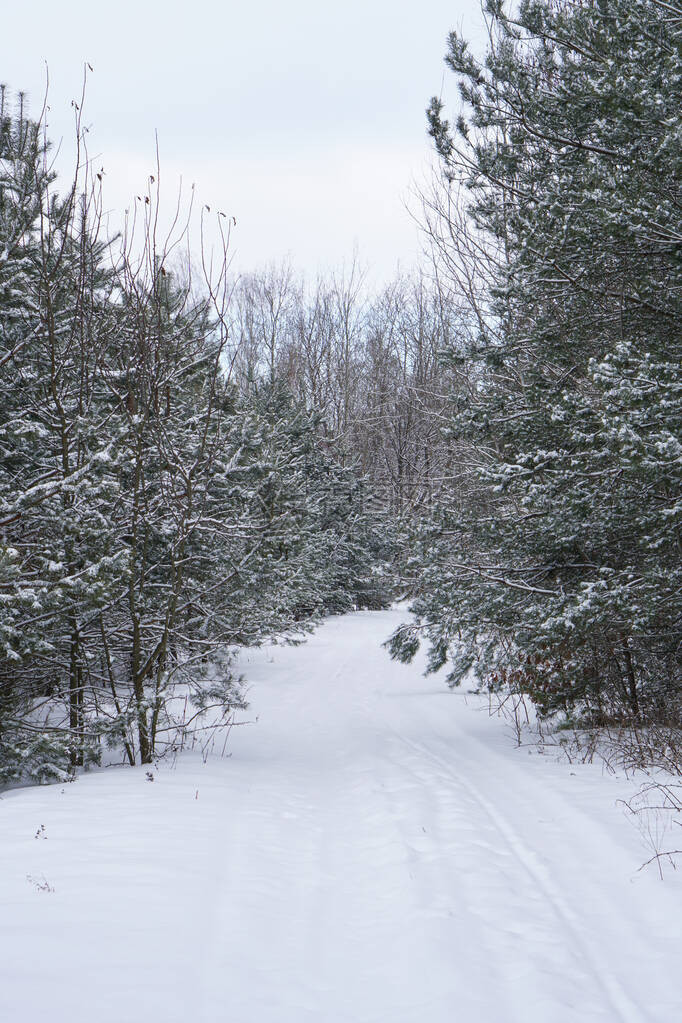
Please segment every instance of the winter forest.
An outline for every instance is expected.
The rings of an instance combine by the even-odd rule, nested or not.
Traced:
[[[274,636],[298,639],[322,616],[410,597],[416,617],[391,637],[392,654],[406,660],[425,641],[431,669],[447,663],[452,686],[473,666],[481,686],[526,693],[540,714],[584,725],[646,724],[659,729],[663,745],[680,725],[682,587],[680,257],[680,22],[664,3],[543,3],[523,3],[515,17],[489,2],[490,46],[483,63],[453,33],[446,61],[459,82],[463,109],[452,127],[436,99],[427,114],[443,172],[421,198],[432,258],[428,272],[396,279],[379,294],[367,295],[357,263],[325,279],[302,281],[288,264],[231,279],[225,223],[223,252],[183,261],[184,210],[167,233],[158,228],[159,195],[153,174],[129,215],[121,238],[102,234],[101,178],[82,147],[73,181],[59,181],[51,170],[51,143],[16,95],[4,88],[0,107],[1,533],[0,773],[3,780],[60,777],[115,747],[134,765],[177,745],[209,706],[228,716],[244,700],[229,651]]]
[[[180,199],[171,224],[164,218],[158,168],[141,186],[118,232],[106,228],[103,175],[90,157],[79,104],[74,106],[77,153],[72,177],[54,171],[55,140],[14,83],[0,89],[0,788],[90,778],[84,769],[113,764],[153,768],[195,748],[230,750],[235,714],[248,713],[253,695],[248,663],[264,648],[293,657],[351,612],[381,612],[369,655],[417,679],[424,671],[446,700],[465,689],[514,720],[519,744],[527,727],[541,745],[567,737],[580,765],[601,745],[614,764],[682,774],[682,9],[676,0],[484,0],[488,41],[480,54],[456,31],[447,40],[446,73],[459,89],[459,107],[433,97],[424,118],[436,169],[418,199],[425,263],[377,289],[369,288],[360,256],[317,278],[299,272],[293,259],[234,275],[230,262],[231,219],[218,210]],[[674,1019],[674,993],[654,1011],[629,1014],[610,987],[611,1015],[558,1015],[541,1000],[525,1021]],[[239,1023],[267,1020],[446,1020],[445,1011],[310,1016],[281,1010],[232,1016]],[[520,856],[573,936],[580,928],[530,854]],[[460,1018],[467,1022],[523,1018],[472,1006]],[[659,793],[681,823],[682,799],[671,780]],[[444,777],[453,752],[444,740],[433,771]],[[652,852],[681,849],[674,835]],[[365,706],[360,694],[355,710],[359,735]]]

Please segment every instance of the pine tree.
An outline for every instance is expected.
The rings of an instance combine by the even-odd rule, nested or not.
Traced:
[[[515,16],[492,0],[486,4],[492,41],[484,63],[473,58],[462,38],[452,34],[447,61],[457,76],[467,109],[452,132],[436,99],[429,110],[431,130],[452,188],[464,188],[466,210],[485,269],[471,259],[471,274],[487,274],[487,310],[479,320],[479,336],[469,350],[470,399],[454,413],[452,436],[468,446],[475,485],[469,507],[446,509],[430,536],[435,553],[417,613],[433,642],[433,666],[454,655],[453,682],[474,662],[489,685],[514,681],[530,691],[542,711],[584,712],[595,721],[613,715],[680,718],[681,563],[680,510],[682,397],[680,159],[682,92],[682,32],[672,9],[653,0],[592,0],[576,5],[537,0],[521,3]],[[418,627],[394,637],[394,651],[407,657],[415,648]]]
[[[78,178],[63,197],[52,190],[53,176],[46,168],[48,148],[39,125],[28,120],[20,108],[17,118],[4,116],[3,145],[2,229],[7,257],[3,264],[4,290],[0,304],[3,326],[1,440],[5,457],[1,499],[6,563],[12,568],[3,586],[4,689],[14,694],[12,715],[4,720],[5,741],[11,733],[14,751],[36,749],[54,748],[56,758],[37,770],[58,772],[60,754],[77,767],[95,750],[85,733],[85,693],[89,686],[89,659],[92,653],[88,628],[96,608],[109,599],[117,570],[102,505],[110,496],[109,482],[101,474],[101,459],[105,451],[106,400],[98,383],[97,366],[107,328],[108,277],[101,269],[103,247],[91,229],[87,201],[77,195]]]

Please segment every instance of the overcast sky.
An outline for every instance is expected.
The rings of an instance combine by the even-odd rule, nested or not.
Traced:
[[[417,262],[420,246],[418,230],[405,209],[413,180],[423,180],[432,157],[423,112],[431,95],[453,89],[443,62],[447,33],[455,27],[471,38],[480,37],[481,16],[477,0],[409,0],[350,0],[332,5],[320,0],[225,0],[113,0],[109,2],[28,0],[22,5],[1,0],[0,77],[13,90],[27,90],[34,114],[42,107],[46,64],[50,74],[50,136],[71,138],[71,99],[79,97],[84,60],[93,66],[87,89],[86,122],[91,125],[89,148],[106,170],[106,205],[121,211],[154,170],[154,133],[158,132],[165,193],[171,199],[181,174],[186,185],[194,181],[201,199],[238,218],[231,244],[235,269],[246,270],[290,254],[293,264],[309,273],[350,259],[354,244],[376,280],[388,278],[399,262],[404,269]]]

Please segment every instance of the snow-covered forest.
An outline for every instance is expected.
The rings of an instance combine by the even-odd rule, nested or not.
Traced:
[[[398,593],[413,598],[416,616],[394,634],[391,652],[407,660],[425,637],[433,669],[448,663],[453,686],[474,666],[481,685],[526,693],[539,712],[585,726],[646,723],[660,729],[663,746],[680,725],[681,476],[679,99],[680,31],[674,12],[650,0],[632,5],[523,3],[514,17],[489,2],[490,44],[484,64],[453,33],[446,61],[460,83],[463,105],[453,128],[437,99],[429,108],[429,124],[443,170],[423,196],[424,223],[432,254],[430,272],[401,278],[368,296],[359,264],[307,283],[287,264],[231,278],[225,215],[201,211],[222,226],[223,252],[179,257],[191,228],[182,209],[169,232],[159,228],[159,191],[153,174],[128,215],[122,238],[105,236],[100,174],[87,156],[78,119],[79,163],[71,181],[54,180],[50,142],[16,96],[2,91],[0,182],[2,373],[0,494],[2,617],[0,764],[3,779],[61,777],[116,747],[132,765],[176,745],[209,704],[228,715],[244,701],[230,652],[273,636],[296,637],[326,613],[385,605]]]
[[[474,57],[457,33],[450,36],[447,63],[459,81],[464,110],[453,128],[435,97],[427,115],[446,181],[425,198],[425,207],[439,274],[454,294],[465,295],[470,334],[449,347],[445,357],[458,379],[446,428],[463,450],[462,499],[443,503],[421,550],[424,575],[416,606],[417,624],[395,634],[394,652],[409,659],[422,628],[429,637],[434,666],[451,663],[453,684],[473,664],[482,683],[526,692],[543,715],[559,714],[584,726],[642,722],[661,727],[663,748],[679,729],[682,638],[681,434],[682,414],[680,107],[682,27],[679,7],[658,2],[523,2],[512,12],[496,0],[489,0],[490,43],[484,63]]]
[[[425,265],[372,289],[360,258],[313,279],[285,260],[235,275],[230,264],[231,218],[180,200],[169,225],[157,167],[131,203],[120,233],[107,229],[104,174],[90,155],[78,106],[74,174],[57,174],[46,125],[9,86],[0,89],[0,787],[14,809],[21,786],[86,781],[116,778],[167,781],[182,758],[195,802],[212,756],[227,787],[232,745],[247,752],[233,775],[247,787],[228,799],[244,841],[220,839],[256,889],[281,856],[288,885],[297,883],[291,850],[310,860],[313,924],[273,888],[294,921],[283,1001],[269,992],[255,944],[229,1004],[236,1023],[450,1020],[456,985],[409,941],[392,940],[401,914],[387,913],[366,933],[361,902],[371,902],[373,869],[383,906],[402,905],[414,926],[427,926],[429,946],[471,939],[451,923],[446,863],[450,849],[488,894],[500,871],[514,888],[493,953],[521,968],[509,947],[524,891],[544,898],[520,936],[541,943],[558,937],[570,951],[535,951],[534,997],[526,1005],[518,976],[498,978],[484,998],[483,964],[460,947],[460,978],[477,976],[477,994],[466,999],[463,1020],[668,1020],[682,1001],[671,951],[671,919],[654,889],[639,890],[623,928],[659,927],[659,973],[634,946],[620,961],[604,945],[618,938],[619,879],[607,898],[593,876],[582,892],[592,905],[589,934],[563,885],[578,882],[559,841],[562,833],[582,872],[601,841],[594,791],[606,792],[596,761],[617,772],[650,771],[651,800],[628,808],[647,833],[654,866],[682,853],[682,552],[682,8],[676,0],[484,0],[488,39],[481,55],[456,31],[448,37],[446,63],[460,93],[459,109],[432,98],[426,120],[437,163],[419,198]],[[551,813],[540,771],[553,778],[567,832],[552,826],[544,861],[532,802],[509,789],[496,803],[493,761]],[[321,988],[306,996],[301,970],[321,939],[323,902],[352,945],[338,973],[320,951]],[[488,707],[512,723],[515,742],[557,750],[567,772],[534,758],[532,769],[496,747],[500,722],[464,724],[468,712]],[[266,893],[245,902],[236,882],[220,896],[257,915],[252,931],[275,957]],[[627,868],[625,829],[610,822],[592,869]],[[362,979],[363,954],[385,941],[396,960],[377,969],[386,989]],[[401,1005],[385,994],[413,955],[431,986],[430,1004],[417,980],[400,985]],[[280,792],[281,803],[255,795],[256,815],[287,820],[249,833],[249,785]],[[267,708],[283,720],[235,739],[234,726],[258,719],[261,683]],[[483,842],[485,869],[471,860],[449,812]],[[341,871],[342,849],[349,855],[348,915],[328,874]],[[223,971],[240,944],[223,933],[211,961]],[[484,945],[494,908],[466,904]],[[326,1010],[324,988],[344,989],[344,970],[362,980]],[[218,1019],[219,988],[208,985],[203,1018]],[[52,879],[34,869],[30,892],[52,893]],[[56,796],[33,803],[59,826]],[[485,762],[466,784],[466,751]],[[393,859],[385,834],[392,831],[407,859]],[[581,994],[560,981],[575,968]],[[294,819],[314,837],[301,846]],[[340,827],[335,805],[358,830]]]
[[[295,638],[326,613],[384,605],[390,596],[391,520],[382,504],[372,505],[361,469],[328,429],[346,429],[350,420],[351,384],[333,422],[306,384],[334,394],[338,377],[354,370],[352,283],[316,297],[326,321],[309,339],[302,321],[300,355],[308,360],[294,389],[281,371],[280,332],[293,297],[286,276],[230,281],[225,257],[197,280],[189,263],[173,265],[169,253],[181,241],[185,226],[159,241],[157,193],[153,176],[122,241],[101,237],[99,175],[84,161],[65,190],[49,171],[49,147],[36,124],[3,95],[0,211],[3,238],[2,289],[2,707],[0,762],[3,780],[64,778],[69,770],[101,760],[103,751],[113,747],[133,765],[175,748],[209,708],[216,728],[243,704],[240,681],[230,669],[231,650],[276,635]],[[312,366],[313,346],[318,345],[320,366]]]

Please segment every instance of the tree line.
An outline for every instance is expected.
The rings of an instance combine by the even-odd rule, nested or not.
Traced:
[[[0,779],[59,777],[116,746],[132,764],[174,747],[207,709],[218,724],[244,703],[243,685],[231,668],[234,649],[275,636],[293,640],[325,614],[384,605],[397,595],[412,597],[413,616],[388,642],[393,655],[409,661],[426,640],[430,671],[447,664],[453,686],[473,671],[483,688],[528,695],[542,716],[584,728],[619,723],[679,729],[682,716],[682,194],[682,11],[673,0],[485,0],[488,50],[477,58],[459,34],[450,35],[446,60],[460,87],[461,110],[453,125],[436,97],[427,114],[440,165],[421,199],[431,264],[370,294],[359,261],[310,282],[286,263],[231,277],[224,232],[218,260],[178,258],[186,225],[160,233],[158,183],[152,174],[119,239],[103,233],[100,177],[85,158],[67,188],[55,181],[43,128],[3,92],[0,107]]]
[[[81,152],[73,180],[63,187],[56,180],[43,127],[3,90],[0,96],[0,780],[60,778],[114,747],[132,765],[179,746],[200,718],[217,728],[244,704],[243,684],[231,667],[233,650],[274,636],[293,641],[323,615],[361,607],[383,606],[389,597],[391,533],[381,502],[372,504],[358,460],[336,458],[321,411],[272,364],[266,372],[267,336],[258,336],[260,355],[252,361],[258,326],[245,333],[263,307],[240,286],[245,337],[232,338],[234,281],[229,280],[226,248],[197,274],[190,261],[172,256],[186,236],[186,223],[161,233],[157,176],[152,174],[120,238],[106,238],[102,224],[101,175]]]
[[[466,328],[447,356],[457,379],[448,431],[465,471],[466,497],[443,501],[421,544],[424,586],[415,603],[416,619],[394,634],[393,654],[409,660],[424,636],[430,641],[432,668],[450,661],[453,685],[473,668],[486,687],[528,693],[542,714],[587,727],[615,722],[681,725],[682,702],[682,8],[673,0],[522,0],[517,4],[485,0],[489,45],[479,58],[457,32],[450,35],[446,63],[460,85],[461,113],[451,124],[438,97],[428,107],[429,127],[441,168],[424,198],[424,217],[440,282],[467,302]]]

